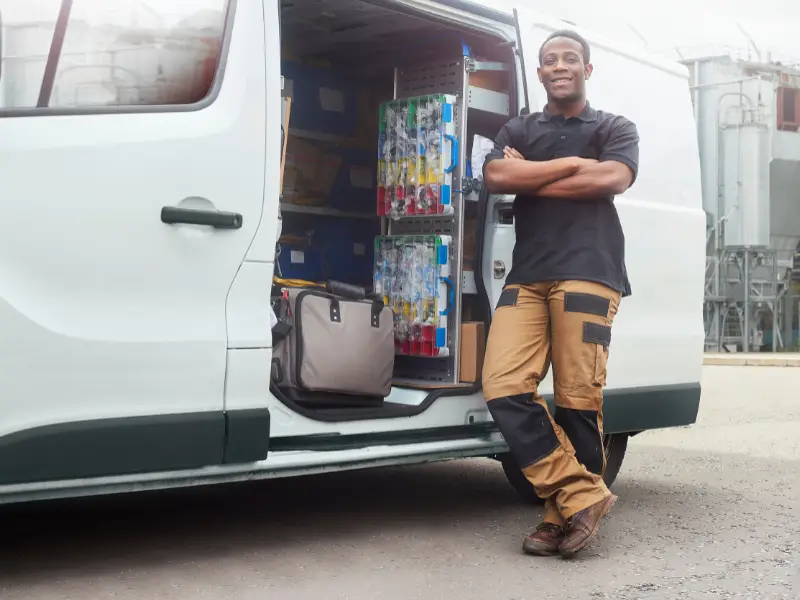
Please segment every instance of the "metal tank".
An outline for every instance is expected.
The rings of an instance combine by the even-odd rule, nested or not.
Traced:
[[[722,148],[722,193],[724,245],[730,247],[769,247],[771,234],[770,223],[770,132],[766,123],[753,122],[724,126],[721,132]]]
[[[691,88],[695,109],[703,182],[703,204],[708,216],[708,241],[706,296],[706,348],[710,350],[759,351],[797,348],[800,301],[797,286],[791,283],[794,276],[793,258],[800,241],[800,132],[779,125],[778,92],[780,86],[800,88],[800,70],[768,62],[749,62],[726,56],[713,56],[684,61],[692,75]]]

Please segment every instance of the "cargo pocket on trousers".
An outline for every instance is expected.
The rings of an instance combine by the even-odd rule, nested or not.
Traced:
[[[607,372],[608,348],[600,345],[595,345],[595,353],[594,374],[592,382],[593,386],[602,388],[606,386]]]
[[[513,307],[517,306],[519,298],[519,288],[504,288],[502,291],[497,304],[495,308],[496,310],[504,307]]]
[[[608,350],[611,339],[611,327],[589,322],[584,322],[583,327],[583,342],[594,346],[594,368],[592,380],[592,385],[596,387],[604,387],[606,383]]]

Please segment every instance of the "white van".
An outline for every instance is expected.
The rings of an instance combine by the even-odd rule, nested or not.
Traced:
[[[6,502],[224,482],[467,457],[500,458],[519,493],[531,497],[486,409],[478,381],[462,377],[461,321],[489,323],[511,261],[514,238],[510,197],[487,197],[468,175],[474,136],[492,138],[507,118],[546,103],[536,75],[538,48],[549,32],[565,25],[522,8],[513,13],[459,0],[119,0],[110,4],[83,0],[0,0],[3,21],[0,84],[0,194],[5,210],[0,229],[0,500]],[[284,138],[312,142],[322,153],[374,150],[379,102],[433,92],[457,97],[453,213],[426,225],[450,236],[455,300],[448,357],[403,374],[385,402],[364,408],[302,407],[271,387],[273,277],[276,273],[276,250],[303,219],[316,219],[345,238],[387,229],[371,198],[377,160],[344,159],[344,204],[289,202],[289,174],[304,167],[290,151],[284,163]],[[591,43],[595,72],[588,89],[592,105],[633,119],[641,136],[641,170],[635,186],[616,202],[627,239],[627,265],[633,288],[616,321],[604,415],[609,454],[608,483],[617,475],[629,436],[648,429],[692,424],[698,412],[702,356],[705,217],[701,207],[700,167],[687,71],[681,66],[578,29]],[[473,256],[465,256],[470,221],[477,224]],[[366,188],[369,203],[348,207],[347,199]],[[293,99],[285,131],[286,97]]]

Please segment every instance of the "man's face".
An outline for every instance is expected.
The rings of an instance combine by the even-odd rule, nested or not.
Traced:
[[[542,48],[541,59],[541,65],[537,70],[540,81],[543,85],[549,98],[564,102],[582,99],[585,95],[585,82],[590,76],[592,72],[592,64],[584,64],[582,45],[571,38],[559,37],[551,40]]]

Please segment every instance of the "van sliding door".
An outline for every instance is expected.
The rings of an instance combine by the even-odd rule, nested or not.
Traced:
[[[0,191],[5,211],[0,233],[0,485],[194,468],[223,462],[227,416],[223,410],[228,337],[225,303],[259,225],[264,197],[265,141],[265,70],[262,3],[249,0],[205,0],[199,3],[177,0],[97,2],[90,0],[4,0],[0,108]]]

